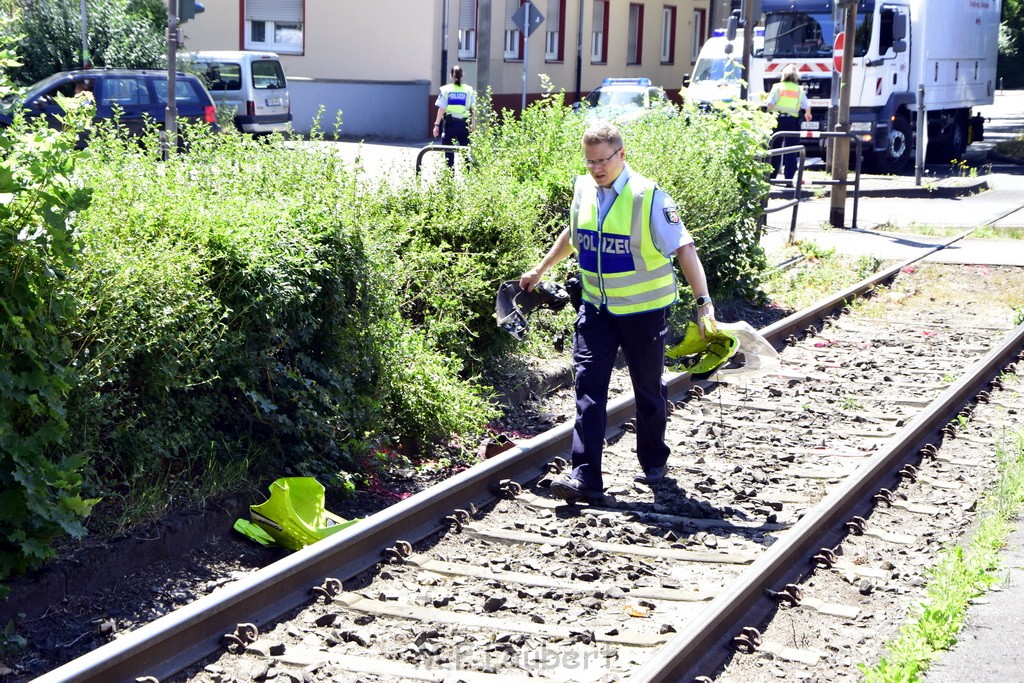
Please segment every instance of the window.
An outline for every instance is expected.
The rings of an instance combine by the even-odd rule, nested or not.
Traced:
[[[460,59],[476,59],[477,0],[460,0],[458,30],[458,55]]]
[[[592,63],[607,63],[608,15],[608,0],[594,0],[592,23],[592,34],[591,57]]]
[[[518,11],[520,4],[520,0],[505,0],[506,9],[505,14],[506,19],[504,37],[504,58],[507,60],[520,60],[522,57],[522,35],[512,18],[516,11]]]
[[[211,62],[205,65],[206,69],[205,75],[209,84],[209,90],[214,91],[237,91],[241,89],[241,64],[234,62]]]
[[[304,45],[303,26],[303,0],[244,0],[245,25],[244,48],[249,49],[267,50],[289,54],[302,54]]]
[[[642,47],[644,6],[640,4],[630,3],[629,9],[627,52],[626,60],[628,65],[637,65],[641,64],[642,58]]]
[[[691,53],[691,63],[695,63],[705,39],[706,34],[706,10],[702,9],[695,9],[693,16],[693,29]]]
[[[676,7],[667,5],[663,7],[663,27],[661,39],[661,52],[660,59],[662,64],[670,64],[674,63],[676,31]]]
[[[546,28],[545,33],[545,61],[554,62],[563,61],[564,57],[563,47],[564,43],[564,24],[563,20],[565,7],[565,0],[547,0],[547,15],[545,19]]]
[[[103,83],[101,104],[111,106],[136,107],[150,104],[149,92],[144,82],[134,77],[118,77],[105,79]],[[163,80],[164,86],[166,92],[166,80]],[[166,101],[166,93],[162,100]]]

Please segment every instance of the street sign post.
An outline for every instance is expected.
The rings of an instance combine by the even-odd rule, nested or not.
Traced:
[[[524,46],[522,82],[522,98],[521,109],[525,111],[526,105],[528,51],[529,39],[532,34],[544,21],[544,17],[530,1],[526,0],[513,15],[511,20],[524,36],[523,41]]]

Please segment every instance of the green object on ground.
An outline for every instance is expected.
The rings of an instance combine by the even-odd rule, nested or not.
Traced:
[[[233,528],[263,545],[276,545],[293,550],[298,550],[335,533],[355,523],[360,519],[347,520],[324,509],[324,487],[312,477],[289,477],[276,480],[269,486],[270,496],[263,504],[250,506],[251,522],[241,519],[236,521]]]
[[[678,363],[695,377],[705,378],[724,364],[735,354],[739,347],[739,340],[735,334],[719,328],[712,319],[704,318],[705,336],[701,338],[698,324],[692,321],[688,322],[683,340],[666,350],[666,363]]]
[[[275,545],[274,539],[258,525],[248,520],[240,518],[235,521],[233,527],[235,530],[262,545],[266,547]]]

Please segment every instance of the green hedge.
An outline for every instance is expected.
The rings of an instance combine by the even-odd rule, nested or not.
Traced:
[[[545,252],[566,221],[574,176],[584,172],[579,140],[587,121],[555,94],[533,105],[518,119],[506,111],[487,115],[473,139],[473,168],[364,181],[321,139],[255,141],[236,134],[211,135],[185,126],[188,152],[161,161],[155,129],[142,142],[121,140],[106,125],[93,129],[89,151],[80,155],[61,148],[65,164],[50,182],[61,188],[57,210],[47,213],[49,237],[32,244],[31,290],[22,304],[40,316],[36,326],[17,330],[12,321],[32,318],[10,310],[4,329],[3,358],[42,383],[40,408],[27,409],[16,392],[3,397],[6,425],[25,419],[52,436],[26,445],[3,442],[0,482],[19,482],[22,506],[0,542],[0,578],[40,562],[59,530],[78,533],[93,496],[108,507],[153,494],[165,505],[182,488],[214,491],[224,484],[210,480],[233,468],[261,480],[284,475],[317,475],[330,485],[353,486],[396,453],[421,454],[454,435],[479,436],[496,413],[479,373],[523,351],[493,324],[493,306],[498,282],[516,278]],[[679,202],[681,215],[695,237],[716,295],[755,295],[763,257],[757,244],[756,221],[765,192],[764,165],[756,159],[769,134],[768,119],[754,110],[713,117],[682,109],[671,117],[647,117],[624,128],[630,164],[661,183]],[[4,162],[24,169],[33,162],[27,153]],[[8,287],[18,287],[11,262],[6,254]],[[35,347],[41,352],[33,359],[16,350]]]

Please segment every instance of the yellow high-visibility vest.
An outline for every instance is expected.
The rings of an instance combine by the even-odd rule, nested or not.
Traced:
[[[793,116],[798,116],[800,109],[801,91],[799,85],[791,82],[781,81],[772,88],[776,93],[776,98],[774,107],[781,113]]]
[[[456,118],[463,119],[467,118],[468,114],[474,103],[474,92],[472,87],[464,85],[447,84],[441,88],[441,92],[447,103],[445,107],[445,114]]]
[[[656,186],[654,182],[633,173],[614,201],[600,227],[598,221],[599,202],[596,187],[586,175],[577,185],[571,212],[570,232],[572,245],[577,252],[583,284],[582,297],[595,306],[605,305],[611,314],[625,315],[661,309],[673,304],[678,298],[676,278],[671,259],[663,255],[654,244],[651,228],[651,210]]]

